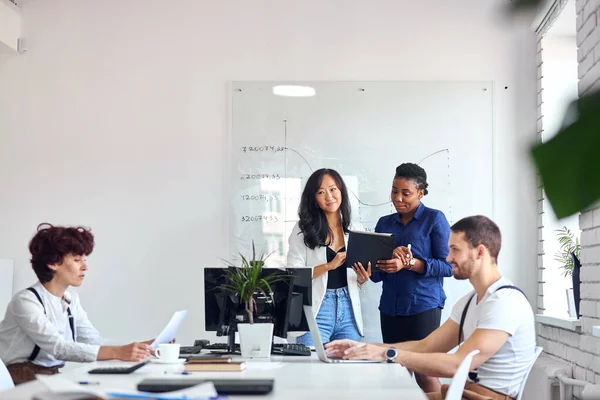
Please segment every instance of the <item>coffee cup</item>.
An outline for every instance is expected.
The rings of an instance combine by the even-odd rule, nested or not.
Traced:
[[[166,362],[171,361],[175,361],[179,358],[180,350],[180,343],[167,343],[165,344],[159,344],[158,348],[155,351],[155,356],[156,358]]]

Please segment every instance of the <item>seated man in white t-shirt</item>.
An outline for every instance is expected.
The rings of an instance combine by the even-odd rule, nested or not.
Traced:
[[[465,389],[491,399],[506,399],[515,398],[535,354],[535,331],[533,311],[525,295],[508,280],[500,275],[497,264],[497,259],[501,245],[501,232],[494,222],[483,216],[466,217],[453,225],[449,242],[450,252],[447,259],[452,265],[454,278],[461,280],[468,279],[475,289],[459,300],[453,308],[451,318],[423,340],[393,344],[368,344],[347,340],[332,341],[325,346],[329,356],[350,359],[377,359],[400,363],[412,371],[436,377],[452,377],[467,354],[476,349],[480,351],[474,358],[470,368],[477,373],[471,373]],[[461,321],[466,306],[463,330],[464,341],[455,354],[447,354],[458,344]],[[442,399],[447,388],[443,388],[443,393],[428,393],[429,399]]]

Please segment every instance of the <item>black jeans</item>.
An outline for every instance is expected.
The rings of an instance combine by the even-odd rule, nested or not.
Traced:
[[[380,312],[381,330],[384,343],[394,343],[419,340],[423,339],[440,326],[441,314],[441,308],[434,308],[415,315],[405,316],[391,316]]]

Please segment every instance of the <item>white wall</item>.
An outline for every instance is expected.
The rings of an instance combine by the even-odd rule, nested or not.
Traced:
[[[28,264],[27,242],[39,222],[89,225],[97,236],[97,249],[89,259],[91,268],[80,292],[91,319],[106,336],[126,340],[152,337],[176,307],[191,309],[178,337],[184,341],[204,336],[201,267],[218,264],[227,251],[228,180],[226,176],[227,80],[492,80],[496,81],[495,110],[495,217],[505,236],[500,269],[526,291],[532,302],[536,295],[536,230],[535,189],[524,144],[534,137],[536,105],[535,40],[533,33],[517,31],[497,17],[505,1],[483,2],[478,0],[417,2],[392,0],[272,1],[251,2],[238,0],[224,2],[184,0],[173,3],[156,0],[58,0],[51,2],[32,0],[23,6],[25,36],[29,39],[29,52],[0,64],[0,257],[15,259],[15,289],[23,288],[35,279]]]
[[[7,0],[0,0],[0,52],[6,52],[8,51],[13,52],[17,50],[18,46],[18,42],[21,32],[21,16],[18,8]]]
[[[13,291],[13,279],[14,269],[13,260],[7,259],[0,259],[0,311],[0,315],[4,316],[4,311],[8,305],[12,297]]]

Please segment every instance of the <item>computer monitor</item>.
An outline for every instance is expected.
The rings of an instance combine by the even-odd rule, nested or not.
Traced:
[[[303,310],[303,305],[312,305],[312,268],[291,268],[289,269],[264,269],[263,274],[281,274],[286,276],[285,279],[274,283],[272,287],[274,302],[275,303],[270,312],[273,317],[274,328],[273,335],[286,339],[288,332],[298,331],[303,332],[308,331],[308,325]],[[269,315],[269,310],[264,311]]]
[[[204,295],[205,303],[205,327],[206,331],[215,331],[219,336],[223,334],[223,329],[227,329],[224,323],[224,313],[230,311],[233,307],[234,301],[231,296],[227,294],[219,288],[228,283],[228,279],[225,273],[226,268],[204,268],[204,285],[205,291]]]
[[[272,284],[273,299],[265,299],[260,296],[257,297],[257,310],[255,322],[274,322],[274,336],[285,338],[290,331],[308,331],[308,325],[303,312],[303,305],[312,305],[312,268],[285,269],[265,268],[262,271],[262,276],[273,274],[283,275],[284,279]],[[210,331],[216,331],[218,336],[228,335],[232,329],[236,329],[235,322],[247,322],[247,315],[244,309],[244,305],[239,305],[234,295],[226,293],[218,287],[227,283],[226,268],[204,268],[205,288],[205,330]]]

